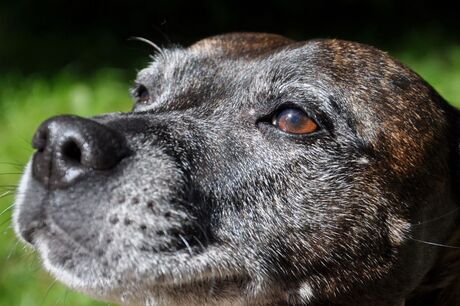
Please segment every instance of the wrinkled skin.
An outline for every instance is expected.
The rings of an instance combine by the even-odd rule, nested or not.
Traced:
[[[457,126],[458,114],[417,75],[384,53],[366,45],[336,40],[294,42],[276,35],[262,34],[230,34],[206,39],[184,49],[167,49],[157,54],[151,64],[139,73],[136,84],[145,86],[150,96],[137,102],[132,112],[107,114],[90,119],[123,136],[130,151],[111,169],[89,171],[70,184],[50,186],[56,171],[52,166],[45,181],[31,163],[25,172],[17,198],[14,220],[17,233],[37,249],[47,269],[58,279],[70,287],[99,299],[130,305],[403,305],[434,265],[440,249],[419,241],[445,243],[458,226],[457,214],[451,212],[458,207],[456,170],[458,157]],[[305,135],[286,134],[271,123],[278,110],[291,106],[301,109],[319,124],[318,131]],[[431,222],[438,215],[443,220]]]

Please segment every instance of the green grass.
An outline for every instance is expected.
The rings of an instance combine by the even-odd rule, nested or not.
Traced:
[[[81,305],[106,305],[106,303],[98,303],[82,295],[73,292],[58,283],[53,283],[48,274],[41,269],[39,261],[34,253],[17,243],[11,227],[11,209],[8,209],[12,203],[13,199],[12,193],[19,178],[23,167],[33,151],[30,144],[30,140],[35,130],[44,119],[59,114],[76,114],[87,116],[110,111],[128,111],[132,105],[128,93],[129,82],[119,72],[112,70],[102,70],[89,77],[84,79],[72,77],[72,73],[64,72],[55,77],[48,79],[33,76],[25,78],[21,78],[17,76],[4,76],[0,78],[0,211],[8,210],[0,216],[0,305],[16,306]]]
[[[435,48],[427,50],[421,49],[422,50],[412,49],[409,51],[401,51],[394,55],[418,73],[434,87],[445,99],[456,107],[460,108],[460,45],[452,45],[444,48]]]
[[[71,73],[65,71],[52,78],[45,78],[37,76],[24,77],[3,75],[0,78],[0,212],[7,210],[0,217],[0,305],[24,306],[57,305],[104,305],[72,291],[57,283],[53,283],[51,277],[40,268],[39,261],[34,253],[17,243],[10,225],[11,215],[12,194],[23,167],[32,153],[30,140],[35,130],[43,120],[53,115],[69,113],[85,116],[114,111],[126,111],[130,109],[131,103],[128,93],[129,84],[124,76],[113,70],[102,70],[89,77],[83,78],[73,77]],[[460,46],[454,45],[444,48],[436,48],[419,50],[413,48],[409,51],[399,50],[395,55],[414,69],[436,88],[445,98],[456,106],[460,106]]]

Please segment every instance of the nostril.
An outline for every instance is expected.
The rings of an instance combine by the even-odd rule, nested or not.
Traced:
[[[73,116],[59,116],[46,120],[38,129],[33,140],[33,146],[37,151],[33,158],[33,177],[50,189],[68,187],[84,176],[98,170],[108,170],[116,166],[130,152],[124,136],[116,130],[90,119],[86,119]]]
[[[62,147],[62,151],[63,157],[64,157],[69,160],[81,164],[82,152],[79,146],[75,141],[71,140],[65,142]]]
[[[33,140],[33,147],[39,152],[43,152],[45,149],[47,144],[48,138],[48,133],[45,131],[40,131]]]

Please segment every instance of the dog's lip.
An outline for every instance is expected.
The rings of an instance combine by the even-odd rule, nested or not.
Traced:
[[[165,288],[163,289],[174,288],[179,286],[182,288],[189,286],[194,287],[201,284],[212,284],[214,287],[220,283],[240,283],[249,282],[251,279],[248,274],[240,274],[228,271],[227,273],[219,271],[219,274],[212,272],[210,276],[208,273],[191,277],[187,280],[167,279],[158,281],[153,286],[159,289]]]
[[[231,265],[228,259],[234,256],[224,254],[228,253],[226,247],[214,245],[209,245],[204,252],[190,252],[189,248],[184,248],[171,252],[159,252],[155,254],[158,258],[162,258],[161,268],[156,272],[163,272],[153,276],[150,272],[135,279],[124,279],[129,283],[136,283],[143,279],[148,279],[154,286],[163,287],[172,287],[180,285],[193,284],[198,282],[243,281],[249,278],[248,273],[241,273],[242,269],[236,269],[224,268]],[[43,221],[39,221],[44,225],[32,233],[32,240],[29,244],[43,256],[43,250],[39,249],[45,245],[48,249],[52,249],[49,244],[70,244],[77,245],[84,252],[88,254],[88,259],[92,259],[99,258],[96,250],[86,247],[68,232],[62,229],[48,214]],[[189,266],[194,266],[191,262],[204,264],[207,268],[202,271],[190,271]],[[48,267],[49,270],[58,269],[63,269],[70,273],[68,269],[55,262],[47,261],[52,267]],[[118,275],[131,275],[130,270],[135,268],[135,266],[129,266],[128,270],[119,272]],[[216,261],[208,258],[209,254],[214,254],[213,258],[220,258],[217,268]],[[187,279],[180,277],[185,273],[191,277]],[[176,262],[185,262],[184,266],[178,266]],[[240,271],[240,273],[235,273],[235,271]]]
[[[35,247],[36,243],[36,236],[46,229],[48,223],[44,220],[35,220],[33,221],[27,225],[27,228],[20,229],[20,236],[23,241],[28,245]]]
[[[117,285],[101,288],[96,286],[90,287],[74,287],[75,290],[82,291],[96,298],[109,302],[118,304],[122,302],[131,305],[136,305],[145,304],[143,292],[156,292],[159,294],[170,294],[171,291],[180,290],[183,292],[195,292],[197,286],[209,288],[215,288],[216,286],[223,285],[235,284],[239,285],[251,283],[251,278],[245,274],[241,275],[233,273],[220,273],[212,277],[202,276],[196,277],[189,277],[186,279],[180,279],[178,278],[174,280],[164,279],[157,279],[151,282],[140,284],[138,280],[133,280],[122,284],[117,282]],[[137,295],[131,296],[131,300],[126,298],[125,292],[125,288],[131,288],[135,287],[137,292],[141,294],[140,296]]]
[[[44,258],[45,266],[55,277],[70,287],[91,294],[96,294],[101,290],[105,290],[111,288],[116,291],[136,285],[142,284],[153,290],[170,290],[171,288],[193,286],[200,284],[211,284],[215,285],[219,283],[234,282],[242,283],[250,281],[250,275],[243,269],[231,269],[232,264],[226,261],[225,259],[218,263],[209,258],[209,253],[220,252],[216,250],[212,249],[197,255],[190,255],[187,250],[181,250],[173,254],[167,252],[163,253],[157,253],[158,258],[162,258],[161,266],[156,268],[153,274],[151,269],[140,273],[132,273],[137,267],[135,263],[128,265],[126,269],[115,274],[108,273],[102,280],[106,285],[101,288],[101,275],[98,275],[96,279],[79,279],[78,282],[72,282],[59,276],[63,274],[76,276],[75,271],[70,270],[60,264]],[[36,237],[37,244],[36,249],[41,249],[39,253],[45,256],[43,248],[50,250],[51,248],[50,243],[73,243],[72,239],[69,240],[67,236],[59,235],[51,237],[45,232],[40,232]],[[86,248],[84,250],[87,254],[98,255],[96,253]],[[196,270],[190,270],[191,265],[194,269],[197,262],[202,266]],[[98,257],[90,256],[89,261]],[[85,265],[88,263],[82,262],[78,263]],[[104,270],[100,270],[102,274]]]
[[[211,283],[231,281],[248,281],[250,277],[246,270],[241,267],[237,267],[239,263],[229,259],[228,253],[226,249],[220,246],[213,246],[206,250],[208,251],[195,255],[190,255],[187,251],[182,251],[178,254],[172,255],[168,254],[167,257],[173,261],[179,257],[184,257],[188,262],[183,266],[174,265],[174,263],[170,263],[164,266],[177,268],[178,273],[164,273],[154,278],[154,284],[160,288],[163,287],[171,288],[171,287],[187,285],[195,285],[198,283]],[[198,270],[200,271],[190,270],[190,266],[195,266],[196,262],[204,266],[204,269]],[[187,275],[188,277],[184,279],[183,275]],[[218,257],[218,262],[214,259]],[[231,254],[230,257],[234,258]]]

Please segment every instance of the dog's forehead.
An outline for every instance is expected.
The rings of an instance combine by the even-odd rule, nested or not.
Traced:
[[[376,148],[385,146],[384,150],[406,162],[413,162],[406,156],[418,157],[416,152],[423,152],[423,145],[432,141],[445,125],[444,110],[440,105],[442,100],[431,87],[416,74],[384,52],[369,46],[352,42],[337,40],[313,40],[305,42],[296,42],[277,35],[245,33],[217,36],[202,40],[185,49],[166,50],[164,54],[140,75],[150,81],[160,74],[162,79],[158,85],[162,94],[167,93],[165,100],[174,100],[174,103],[187,105],[187,100],[199,100],[211,107],[223,102],[234,106],[249,100],[241,94],[245,92],[258,96],[254,91],[278,92],[283,88],[300,90],[313,88],[320,93],[323,105],[333,112],[332,116],[343,116],[359,136]],[[216,98],[217,93],[222,97]]]
[[[204,80],[211,86],[210,81],[217,76],[223,77],[228,76],[237,77],[238,73],[250,64],[267,56],[274,53],[277,50],[295,42],[282,36],[273,34],[255,33],[235,33],[210,37],[199,41],[185,49],[181,48],[173,48],[165,49],[155,55],[153,61],[147,68],[140,71],[138,75],[138,79],[139,83],[146,82],[150,84],[153,78],[160,77],[163,81],[172,82],[176,80],[180,77],[189,79],[194,77],[200,80],[202,84]],[[194,86],[198,82],[190,82],[182,85]]]
[[[295,43],[294,41],[279,35],[266,33],[231,33],[229,34],[215,36],[201,40],[195,43],[188,48],[190,51],[203,53],[215,56],[223,55],[227,57],[254,57],[266,54],[282,47]]]

